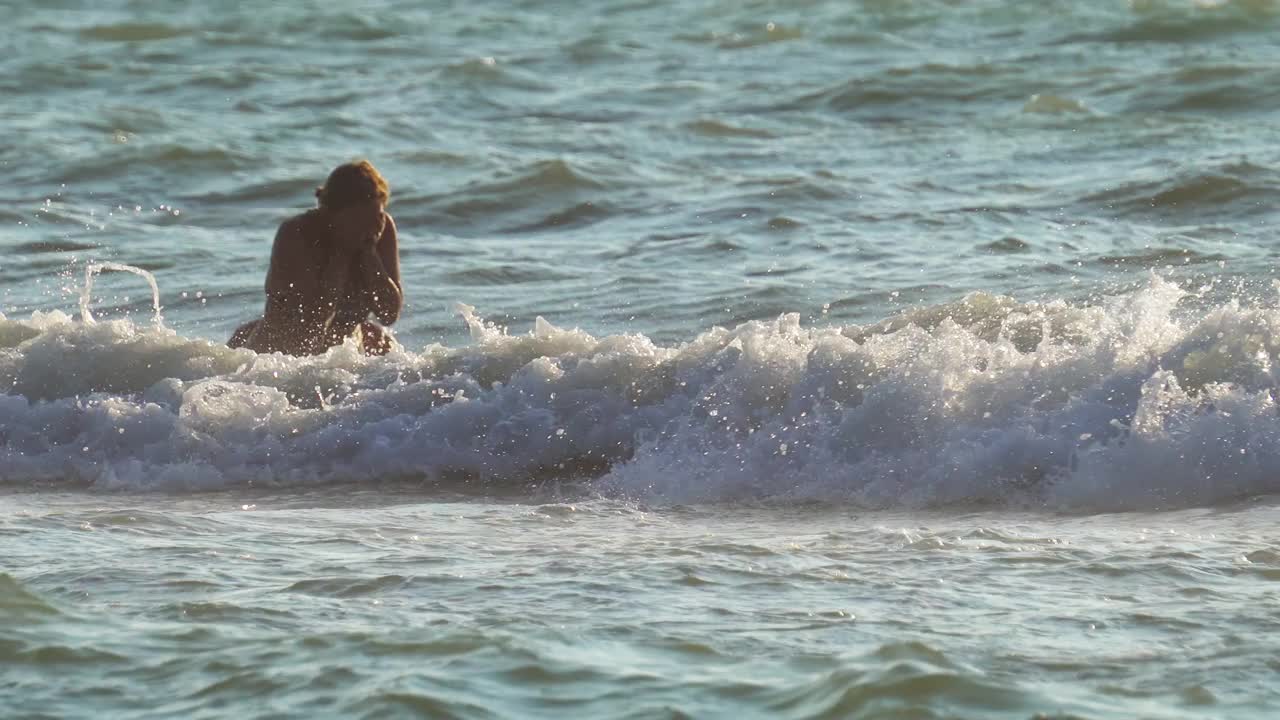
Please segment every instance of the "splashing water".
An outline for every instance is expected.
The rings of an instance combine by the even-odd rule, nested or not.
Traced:
[[[89,263],[85,269],[85,280],[79,304],[81,319],[85,324],[93,324],[97,321],[93,317],[90,307],[91,294],[94,282],[95,276],[104,270],[132,273],[145,279],[150,287],[152,295],[153,319],[153,324],[158,327],[163,326],[158,285],[153,274],[143,269],[125,264],[106,261]]]
[[[980,293],[946,305],[923,307],[873,326],[802,326],[797,314],[705,331],[688,343],[665,347],[640,334],[598,337],[539,321],[529,333],[512,335],[461,305],[474,340],[457,348],[434,345],[369,359],[348,345],[308,358],[252,354],[162,328],[141,329],[127,319],[90,325],[57,312],[0,324],[13,349],[0,352],[0,380],[10,387],[0,399],[0,427],[8,428],[7,455],[0,452],[0,485],[62,481],[101,489],[172,490],[373,481],[389,477],[520,486],[546,476],[590,478],[593,490],[608,496],[683,503],[753,500],[848,503],[869,508],[1004,506],[1107,511],[1209,506],[1277,492],[1280,426],[1275,397],[1280,309],[1240,298],[1203,308],[1182,307],[1186,291],[1154,275],[1146,287],[1085,305],[1030,303]]]

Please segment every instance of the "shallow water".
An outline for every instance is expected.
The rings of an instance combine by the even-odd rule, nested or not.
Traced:
[[[0,151],[0,675],[0,706],[8,717],[537,717],[1268,718],[1275,714],[1280,417],[1276,405],[1280,294],[1275,278],[1277,4],[1270,0],[723,2],[364,3],[348,11],[310,3],[268,8],[113,1],[6,4]],[[223,348],[232,327],[259,312],[271,236],[336,162],[367,155],[391,181],[408,303],[392,356],[367,360],[348,348],[301,360]]]
[[[1276,581],[1280,576],[1273,508],[1264,504],[1175,513],[1070,518],[1018,513],[869,513],[818,506],[649,508],[597,499],[578,504],[458,499],[385,489],[298,494],[239,494],[193,499],[99,497],[90,507],[79,495],[14,495],[2,531],[34,566],[23,583],[4,576],[6,683],[18,714],[76,715],[88,708],[147,717],[222,715],[232,708],[263,716],[315,713],[369,717],[711,716],[858,717],[1265,717],[1274,706]]]

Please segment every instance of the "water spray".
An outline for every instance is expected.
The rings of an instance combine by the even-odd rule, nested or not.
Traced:
[[[80,312],[82,321],[86,324],[92,324],[96,322],[90,309],[90,298],[95,276],[104,270],[131,273],[140,276],[146,280],[150,287],[152,295],[152,304],[154,313],[153,322],[159,328],[162,324],[161,310],[158,285],[152,273],[140,268],[115,262],[104,261],[87,263],[85,270],[85,280],[80,300]]]

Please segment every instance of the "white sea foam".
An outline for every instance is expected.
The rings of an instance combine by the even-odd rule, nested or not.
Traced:
[[[838,501],[876,507],[1005,504],[1107,510],[1211,504],[1280,490],[1280,425],[1274,395],[1280,310],[1231,302],[1206,310],[1178,312],[1183,291],[1155,277],[1144,290],[1091,305],[1027,304],[979,293],[947,306],[923,308],[874,326],[803,327],[797,315],[707,331],[678,347],[659,347],[641,334],[597,338],[540,321],[529,334],[507,335],[460,305],[473,339],[463,347],[432,346],[368,359],[348,345],[311,359],[256,354],[124,321],[81,323],[61,313],[36,314],[26,321],[0,319],[0,483],[73,483],[108,489],[177,491],[238,486],[449,477],[516,485],[549,475],[588,474],[600,492],[657,501],[689,502],[752,499]]]

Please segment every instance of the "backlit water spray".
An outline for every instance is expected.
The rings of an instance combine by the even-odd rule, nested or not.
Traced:
[[[162,321],[158,285],[153,275],[149,272],[141,268],[119,263],[105,261],[88,263],[85,269],[85,280],[79,304],[82,321],[87,324],[92,324],[96,322],[90,309],[91,293],[96,275],[105,270],[131,273],[144,278],[150,287],[152,295],[152,305],[154,313],[153,322],[158,327],[162,325]]]

